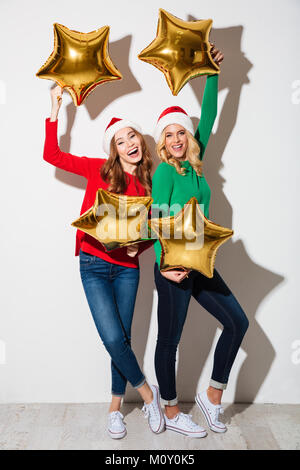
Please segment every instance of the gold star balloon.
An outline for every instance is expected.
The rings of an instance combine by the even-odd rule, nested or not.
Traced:
[[[160,8],[156,38],[138,55],[138,58],[153,65],[163,72],[173,95],[177,95],[183,86],[191,79],[201,75],[219,74],[220,70],[219,66],[215,63],[210,53],[211,45],[209,42],[209,35],[212,25],[212,19],[193,21],[184,21],[174,16]]]
[[[148,227],[147,223],[148,217],[148,212],[153,199],[150,197],[128,196],[115,194],[101,188],[97,190],[95,201],[92,207],[70,224],[73,226],[97,239],[104,247],[108,251],[122,247],[149,240],[148,235]]]
[[[199,206],[197,200],[194,196],[185,205],[183,209],[174,216],[170,217],[164,217],[150,220],[149,225],[160,242],[162,248],[160,264],[160,271],[166,271],[173,269],[188,269],[197,270],[209,278],[213,277],[214,264],[218,248],[230,238],[233,234],[233,230],[221,226],[214,223],[205,217]]]
[[[76,106],[81,105],[85,99],[96,86],[108,81],[121,79],[122,75],[114,65],[109,57],[108,48],[109,26],[105,26],[95,31],[84,33],[71,30],[65,26],[55,23],[54,26],[54,50],[46,62],[39,70],[36,75],[40,78],[53,80],[59,85],[69,91]]]

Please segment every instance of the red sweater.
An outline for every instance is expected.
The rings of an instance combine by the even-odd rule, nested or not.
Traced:
[[[107,160],[103,158],[94,158],[80,157],[67,153],[61,151],[58,145],[57,136],[57,129],[58,121],[52,122],[47,117],[46,122],[46,133],[43,156],[44,160],[59,168],[82,176],[87,179],[87,186],[83,202],[81,207],[80,216],[94,204],[96,193],[99,188],[108,189],[108,184],[103,181],[100,175],[100,168]],[[83,231],[76,230],[76,241],[75,256],[78,256],[80,248],[86,252],[99,257],[109,262],[127,267],[138,268],[139,264],[138,256],[146,249],[150,247],[153,242],[151,241],[140,244],[138,254],[134,257],[127,256],[127,248],[120,248],[107,253],[101,243]],[[131,196],[146,196],[145,190],[136,177],[130,174],[125,172],[129,182],[125,194]]]

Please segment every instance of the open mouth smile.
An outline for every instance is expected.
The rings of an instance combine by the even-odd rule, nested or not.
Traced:
[[[172,148],[176,151],[177,150],[181,150],[183,145],[181,144],[177,145],[172,146]]]
[[[137,155],[138,151],[138,147],[133,148],[135,149],[130,150],[127,154],[129,156],[133,156]]]

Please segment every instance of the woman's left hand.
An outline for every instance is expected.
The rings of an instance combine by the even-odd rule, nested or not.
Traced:
[[[223,61],[224,57],[223,53],[218,49],[216,49],[214,44],[213,43],[209,43],[211,44],[211,48],[210,52],[213,58],[213,59],[218,66],[220,66],[220,63]]]
[[[127,247],[127,255],[131,257],[137,256],[136,255],[138,252],[139,246],[138,244],[134,244]]]

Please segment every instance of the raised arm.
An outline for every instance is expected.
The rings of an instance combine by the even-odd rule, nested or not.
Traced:
[[[217,106],[218,84],[218,74],[214,74],[216,75],[207,76],[205,88],[202,103],[201,112],[201,116],[199,124],[195,134],[195,137],[198,142],[200,146],[200,159],[202,160],[204,155],[215,120],[217,113]]]
[[[59,147],[57,137],[58,115],[62,100],[61,96],[62,94],[62,89],[58,86],[51,90],[51,101],[52,99],[51,117],[46,119],[45,141],[44,146],[43,159],[49,163],[59,168],[88,178],[90,171],[90,159],[86,157],[80,157],[61,151]]]
[[[217,114],[218,81],[219,74],[215,74],[213,75],[207,76],[205,88],[202,102],[200,122],[196,131],[195,136],[200,146],[200,160],[202,160],[208,143],[209,139]],[[210,53],[217,65],[220,66],[220,63],[223,61],[224,57],[223,53],[215,47],[213,43],[211,43],[211,48]]]

